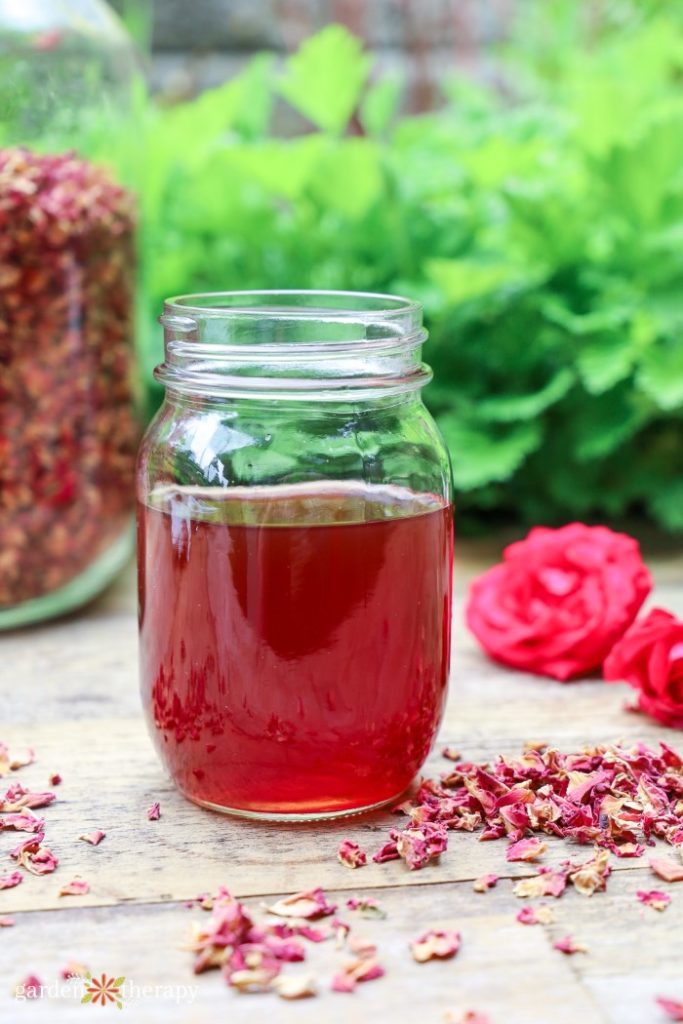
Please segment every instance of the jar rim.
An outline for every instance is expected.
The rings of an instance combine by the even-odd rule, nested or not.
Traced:
[[[262,316],[266,313],[277,320],[278,314],[287,319],[315,319],[323,314],[356,321],[393,319],[421,313],[421,303],[406,297],[387,293],[344,290],[310,289],[256,289],[252,290],[232,290],[176,295],[164,301],[164,314],[184,316],[199,315],[207,317],[221,317],[253,315]]]

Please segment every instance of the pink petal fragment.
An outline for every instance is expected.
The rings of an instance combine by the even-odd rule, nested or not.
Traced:
[[[525,925],[546,925],[554,922],[554,914],[550,907],[543,904],[537,907],[529,906],[525,906],[520,910],[516,916],[517,921]]]
[[[458,953],[461,945],[461,933],[454,931],[433,929],[426,932],[409,945],[414,960],[419,963],[424,963],[433,959],[450,959]]]
[[[506,859],[511,862],[518,861],[530,862],[535,860],[543,854],[547,848],[547,844],[538,838],[532,837],[533,838],[522,839],[512,844],[507,848],[506,855]]]
[[[78,896],[87,894],[90,890],[89,882],[83,880],[75,879],[70,882],[63,885],[62,886],[59,891],[59,897],[70,895]]]
[[[666,892],[655,890],[648,891],[638,890],[636,893],[638,900],[645,905],[649,906],[658,911],[663,911],[668,907],[671,902],[671,898]]]
[[[42,993],[43,985],[40,979],[35,975],[29,975],[21,982],[16,985],[14,991],[15,997],[29,999],[42,998]]]
[[[683,1002],[673,1000],[663,997],[657,997],[656,1000],[657,1003],[672,1021],[679,1022],[683,1022]]]
[[[663,857],[655,857],[649,859],[649,864],[653,873],[665,881],[672,883],[675,882],[683,881],[683,864],[679,864],[669,858]]]
[[[157,800],[147,809],[147,818],[151,821],[157,820],[161,817],[160,808],[160,804]]]
[[[587,952],[587,947],[573,939],[573,937],[568,935],[553,942],[553,948],[558,950],[566,955],[572,955],[578,953],[583,953]]]
[[[496,874],[490,873],[481,876],[474,880],[473,885],[473,889],[475,892],[482,893],[492,888],[497,884],[499,878]]]
[[[106,837],[106,833],[100,830],[96,830],[87,834],[80,834],[79,839],[96,847]]]
[[[363,866],[367,863],[367,856],[357,843],[348,839],[344,839],[339,846],[337,857],[341,864],[349,868],[354,869]]]
[[[328,904],[324,891],[319,887],[313,890],[303,891],[282,899],[267,907],[268,912],[277,916],[310,919],[314,919],[334,913],[336,905]]]
[[[0,876],[0,890],[11,888],[21,884],[23,877],[19,871],[14,871],[12,873]]]

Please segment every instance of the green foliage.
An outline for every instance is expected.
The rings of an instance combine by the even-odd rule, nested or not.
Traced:
[[[436,114],[400,118],[401,81],[393,77],[373,79],[370,61],[358,41],[336,25],[307,41],[279,72],[269,57],[257,58],[240,77],[184,106],[148,112],[150,137],[145,208],[145,260],[151,321],[168,295],[195,290],[271,287],[339,288],[404,292],[424,302],[431,334],[426,354],[436,373],[427,395],[451,448],[462,519],[470,521],[493,514],[558,523],[574,516],[612,518],[640,512],[671,530],[683,530],[683,99],[683,22],[653,0],[590,48],[578,50],[571,5],[552,2],[560,44],[544,51],[546,62],[515,48],[520,95],[514,105],[483,88],[456,80],[444,84],[445,104]],[[281,138],[271,132],[271,107],[284,99],[312,126],[297,137]],[[160,358],[160,332],[152,330],[147,350],[147,370]]]

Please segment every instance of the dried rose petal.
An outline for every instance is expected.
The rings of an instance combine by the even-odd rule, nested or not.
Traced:
[[[374,898],[369,897],[352,897],[347,900],[346,905],[348,909],[359,912],[360,916],[368,918],[386,919],[386,913]]]
[[[553,948],[558,950],[566,955],[572,955],[578,953],[583,953],[587,952],[587,947],[580,943],[575,941],[572,936],[568,935],[553,942]]]
[[[395,839],[391,839],[381,847],[372,857],[373,862],[378,863],[383,863],[388,861],[400,859]],[[393,830],[391,834],[393,835]]]
[[[649,906],[658,911],[664,911],[671,902],[671,898],[667,893],[656,890],[645,891],[641,890],[637,890],[636,895],[639,901],[645,905]]]
[[[17,871],[11,873],[0,877],[0,890],[11,888],[17,886],[23,881],[23,877],[21,873]]]
[[[451,761],[456,762],[461,760],[461,754],[455,747],[446,746],[442,751],[442,756]]]
[[[333,914],[337,905],[329,904],[321,887],[312,890],[304,891],[282,899],[267,907],[268,912],[277,916],[310,919],[314,919]]]
[[[354,869],[366,864],[367,860],[367,854],[360,848],[358,844],[351,840],[345,839],[340,844],[337,856],[340,863],[349,868]]]
[[[160,812],[160,804],[157,800],[147,809],[147,818],[151,821],[159,819],[161,815]]]
[[[683,1002],[673,1000],[663,997],[657,997],[656,1002],[668,1016],[670,1020],[677,1022],[683,1021]]]
[[[311,975],[280,975],[273,980],[272,986],[281,998],[289,1000],[293,1000],[315,996],[317,993],[317,988],[315,978]]]
[[[70,882],[63,885],[62,886],[59,891],[59,896],[76,895],[85,895],[91,890],[88,882],[83,880],[75,879]]]
[[[55,801],[55,794],[48,792],[32,792],[26,789],[19,783],[14,783],[6,792],[4,798],[0,799],[0,813],[20,812],[24,809],[37,809],[48,805]]]
[[[90,972],[86,966],[76,961],[71,961],[60,970],[60,977],[65,980],[76,978],[86,978]]]
[[[0,928],[11,927],[15,925],[15,920],[8,916],[0,916]]]
[[[410,826],[403,830],[397,831],[391,835],[396,840],[396,848],[399,855],[406,863],[410,870],[416,870],[421,869],[447,849],[448,842],[447,831],[444,825],[426,822],[420,826]]]
[[[516,920],[525,925],[535,925],[539,924],[544,925],[551,924],[554,920],[554,914],[551,908],[545,905],[541,905],[537,907],[529,906],[525,906],[520,910],[516,916]]]
[[[381,965],[376,960],[359,958],[344,965],[342,969],[333,978],[331,987],[334,992],[350,992],[354,991],[357,983],[373,980],[384,976],[385,972]]]
[[[14,989],[14,996],[20,998],[33,999],[42,997],[42,993],[43,985],[40,979],[35,975],[29,975],[21,982],[16,985]]]
[[[541,868],[539,874],[519,881],[513,888],[513,893],[520,898],[551,896],[558,898],[562,895],[566,887],[567,881],[566,874],[547,868]]]
[[[611,867],[609,861],[609,852],[605,850],[596,851],[596,855],[577,867],[567,861],[568,879],[580,893],[590,897],[596,892],[606,890],[606,881],[611,872]]]
[[[429,930],[409,945],[414,960],[419,963],[423,963],[433,959],[448,959],[453,957],[458,953],[461,943],[461,936],[459,932],[443,930]]]
[[[506,854],[506,859],[511,862],[516,861],[523,861],[527,862],[535,860],[543,854],[547,848],[547,844],[538,838],[532,837],[533,838],[523,839],[511,844],[507,849]]]
[[[96,830],[91,833],[79,835],[79,839],[85,841],[91,845],[96,846],[106,837],[106,833],[100,830]]]
[[[32,833],[41,832],[44,830],[45,820],[30,813],[24,812],[8,814],[0,819],[0,830],[9,830],[22,831]]]
[[[228,963],[234,949],[247,942],[253,927],[253,921],[241,903],[230,895],[226,889],[221,888],[215,899],[208,919],[194,928],[190,948],[195,953],[194,972],[198,974],[208,969],[223,967]]]
[[[55,786],[61,784],[62,780],[62,776],[59,773],[55,772],[49,776],[49,785]]]
[[[360,958],[367,958],[374,957],[377,952],[377,944],[365,937],[355,936],[349,940],[348,946],[350,951],[356,956]]]
[[[49,848],[42,846],[39,841],[34,840],[22,844],[10,853],[14,858],[17,853],[16,859],[21,866],[34,875],[42,875],[51,873],[57,868],[59,861]],[[41,843],[43,836],[39,833]]]
[[[676,882],[683,881],[683,864],[678,864],[669,858],[663,857],[650,858],[649,863],[650,867],[654,874],[668,882]]]
[[[492,888],[497,884],[499,878],[496,874],[490,873],[478,877],[473,883],[473,889],[475,892],[482,893]]]
[[[33,749],[29,748],[26,754],[22,757],[13,756],[10,760],[9,765],[10,771],[15,771],[19,769],[35,762],[35,753]]]

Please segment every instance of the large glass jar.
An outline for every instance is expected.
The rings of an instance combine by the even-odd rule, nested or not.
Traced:
[[[101,590],[131,553],[135,455],[138,433],[134,391],[135,257],[137,139],[133,120],[140,92],[134,51],[119,21],[101,0],[0,0],[0,629],[13,627],[71,609]]]
[[[419,304],[389,296],[342,293],[283,292],[194,295],[169,300],[164,309],[165,363],[156,371],[167,395],[142,444],[138,470],[138,535],[142,697],[150,729],[162,760],[184,795],[205,806],[248,816],[287,819],[333,816],[378,807],[400,796],[428,755],[442,715],[449,667],[452,554],[451,472],[447,450],[419,392],[431,376],[420,355],[425,336]]]

